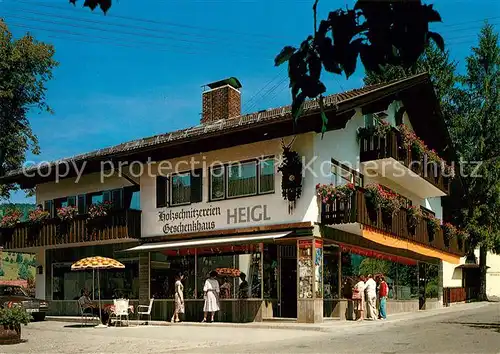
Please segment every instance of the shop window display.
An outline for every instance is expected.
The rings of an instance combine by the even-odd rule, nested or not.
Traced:
[[[94,298],[98,297],[97,291],[98,287],[97,278],[97,274],[90,270],[86,271],[71,271],[71,265],[80,259],[98,254],[107,257],[113,258],[121,262],[125,265],[125,269],[117,269],[101,270],[99,273],[101,293],[101,299],[111,299],[121,297],[125,297],[131,299],[138,299],[139,288],[138,269],[138,258],[130,256],[124,259],[123,254],[115,253],[117,249],[112,245],[100,246],[78,247],[73,249],[51,250],[47,250],[47,260],[51,266],[52,276],[49,280],[47,291],[52,300],[74,300],[80,298],[82,289],[87,289]]]
[[[174,287],[175,281],[175,275],[181,271],[184,275],[183,286],[184,284],[184,299],[192,299],[196,298],[195,287],[195,255],[177,255],[177,251],[165,251],[163,252],[154,252],[150,253],[150,291],[152,296],[157,299],[173,299],[175,291]]]
[[[198,298],[203,298],[203,285],[211,270],[216,270],[218,273],[218,279],[221,291],[220,296],[221,299],[237,299],[262,298],[262,281],[261,277],[262,269],[262,263],[260,245],[242,245],[240,246],[230,246],[206,249],[197,249],[197,286]]]
[[[339,299],[339,277],[338,273],[339,269],[339,254],[340,252],[338,247],[334,245],[324,245],[324,264],[323,268],[324,280],[324,299]]]
[[[384,275],[389,288],[388,298],[400,300],[414,300],[418,299],[418,269],[417,264],[405,264],[378,257],[369,257],[349,252],[342,252],[341,259],[342,283],[342,298],[352,298],[352,286],[357,282],[360,275],[366,275],[371,274],[376,278],[377,275]]]
[[[313,271],[312,242],[308,241],[300,240],[299,243],[298,266],[299,276],[298,296],[300,300],[301,299],[313,298],[313,281],[314,283]]]

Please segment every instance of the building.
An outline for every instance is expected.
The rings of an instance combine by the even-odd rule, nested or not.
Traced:
[[[122,295],[145,304],[154,296],[153,319],[169,319],[173,309],[173,275],[180,270],[185,273],[186,320],[200,320],[203,304],[203,284],[209,270],[218,269],[221,292],[219,321],[261,321],[271,317],[294,318],[299,322],[322,322],[324,317],[352,318],[351,285],[360,273],[385,274],[390,287],[388,312],[413,311],[442,306],[443,263],[458,264],[463,253],[463,241],[448,236],[439,224],[443,214],[441,201],[455,181],[445,166],[429,161],[454,161],[453,151],[429,77],[424,74],[391,83],[376,85],[325,97],[324,106],[328,120],[326,132],[322,133],[322,122],[318,101],[307,102],[302,116],[295,125],[288,106],[241,116],[241,85],[235,77],[213,83],[203,92],[201,125],[191,128],[135,141],[23,171],[13,171],[0,178],[0,183],[17,182],[24,188],[36,186],[36,198],[54,217],[34,232],[24,223],[11,230],[3,230],[0,240],[5,249],[35,253],[44,266],[36,276],[37,296],[50,300],[52,314],[77,314],[76,299],[82,287],[92,289],[92,273],[70,272],[70,264],[83,257],[99,255],[116,258],[126,265],[125,270],[101,272],[102,297],[106,299]],[[69,205],[77,206],[78,215],[68,223],[56,219],[56,210]],[[416,136],[422,139],[433,152],[425,149]],[[66,165],[64,179],[56,174]],[[110,207],[106,217],[98,211]],[[422,211],[422,216],[412,217],[414,211]],[[333,202],[328,193],[337,195]]]
[[[479,249],[476,249],[473,255],[469,255],[461,258],[459,265],[455,264],[443,263],[443,286],[445,290],[449,295],[445,300],[445,304],[456,302],[474,301],[478,298],[480,282]],[[500,301],[500,284],[498,280],[500,276],[500,255],[488,251],[486,259],[486,294],[489,301]]]

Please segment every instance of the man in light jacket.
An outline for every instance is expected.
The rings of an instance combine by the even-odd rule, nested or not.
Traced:
[[[367,318],[371,320],[377,320],[378,318],[377,310],[376,305],[377,295],[376,293],[377,285],[371,274],[369,274],[368,279],[365,284],[365,287],[368,311],[367,312]]]

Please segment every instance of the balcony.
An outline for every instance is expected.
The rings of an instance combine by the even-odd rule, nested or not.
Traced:
[[[405,206],[400,208],[391,219],[387,220],[384,216],[380,208],[377,210],[371,210],[366,199],[364,189],[358,188],[353,193],[352,197],[344,202],[338,199],[327,203],[322,203],[321,214],[321,223],[325,225],[335,225],[335,228],[354,233],[360,228],[355,226],[360,224],[364,227],[369,227],[382,232],[390,234],[394,237],[410,241],[439,250],[456,255],[463,256],[464,252],[464,240],[457,237],[447,240],[441,227],[434,233],[428,225],[428,220],[432,216],[424,214],[420,221],[415,227],[409,227],[407,212],[408,208]]]
[[[442,167],[439,163],[431,162],[429,155],[425,153],[419,156],[409,147],[404,146],[402,133],[393,127],[388,132],[381,136],[374,134],[360,137],[360,155],[361,169],[364,174],[368,176],[382,176],[396,183],[421,198],[440,197],[447,195],[449,193],[450,177],[445,175]]]
[[[0,229],[0,246],[7,250],[20,250],[38,247],[51,247],[69,244],[88,243],[102,241],[136,239],[140,238],[141,232],[141,211],[137,210],[116,210],[111,212],[106,216],[93,219],[89,219],[88,215],[78,215],[72,220],[68,222],[62,222],[58,219],[48,219],[38,226],[33,226],[28,223],[23,223],[17,224],[15,228]]]

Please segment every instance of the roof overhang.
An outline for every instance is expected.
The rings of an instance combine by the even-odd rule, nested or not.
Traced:
[[[67,159],[56,161],[40,167],[23,170],[13,171],[0,178],[0,184],[18,183],[22,188],[32,188],[38,184],[55,181],[57,166],[65,167],[69,162],[72,167],[64,178],[74,178],[79,170],[86,174],[100,172],[104,167],[133,162],[160,161],[210,151],[311,132],[321,132],[322,122],[317,101],[308,101],[302,117],[295,124],[289,106],[250,114],[226,121],[222,121],[127,143]],[[440,117],[435,110],[437,103],[432,84],[427,74],[421,74],[409,78],[389,83],[359,89],[326,97],[326,114],[328,118],[327,130],[343,129],[353,116],[356,108],[363,107],[364,111],[380,111],[379,106],[386,106],[394,100],[402,100],[407,107],[415,130],[430,146],[439,152],[441,147],[446,150],[449,144],[442,144],[447,133],[443,122],[439,123]],[[432,129],[427,129],[432,124],[437,125]]]

